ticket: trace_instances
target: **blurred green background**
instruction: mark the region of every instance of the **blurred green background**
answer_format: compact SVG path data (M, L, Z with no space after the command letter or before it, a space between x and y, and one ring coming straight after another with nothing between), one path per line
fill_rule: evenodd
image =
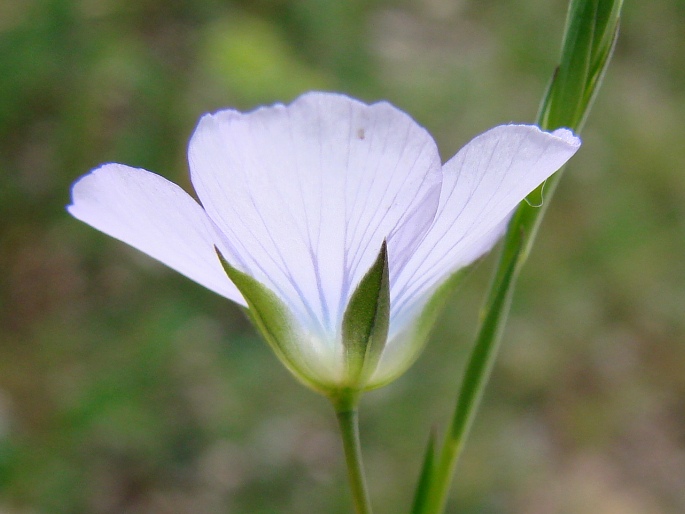
M156 171L187 188L186 143L200 114L226 106L248 109L267 102L288 101L307 89L337 90L366 100L389 99L434 133L445 160L474 135L498 123L531 121L556 60L567 4L562 0L233 0L0 0L0 514L84 513L351 513L334 416L326 401L300 386L289 376L233 305L129 248L70 218L65 211L71 182L101 162L116 161ZM585 144L568 168L518 288L501 355L460 467L449 511L462 513L588 514L685 513L685 1L627 2L617 53L583 136ZM430 427L445 427L493 259L480 265L450 304L422 358L402 379L363 400L361 427L373 499L379 514L406 513Z

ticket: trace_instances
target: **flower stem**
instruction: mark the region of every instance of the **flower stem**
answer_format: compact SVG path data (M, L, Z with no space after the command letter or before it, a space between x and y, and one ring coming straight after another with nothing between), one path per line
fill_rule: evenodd
M372 514L372 510L367 487L366 482L362 458L359 434L358 417L358 410L356 405L336 405L336 414L338 421L342 438L348 471L349 482L356 514Z

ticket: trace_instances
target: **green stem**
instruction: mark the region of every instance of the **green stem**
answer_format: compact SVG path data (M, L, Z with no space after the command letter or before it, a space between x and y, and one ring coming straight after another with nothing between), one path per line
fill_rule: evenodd
M462 380L452 421L434 465L428 458L429 466L422 471L422 483L428 481L427 493L418 496L421 500L413 510L413 514L440 514L444 511L450 484L498 351L501 332L507 316L516 279L527 257L553 192L562 174L558 171L545 184L545 201L541 207L532 207L538 201L521 202L510 221L496 271L485 303L483 319ZM560 62L541 106L537 123L545 130L567 127L579 132L583 125L608 65L617 36L622 0L571 0ZM530 198L535 200L543 194L541 188Z
M355 404L348 404L347 402L341 405L336 405L336 413L343 443L348 472L349 482L353 500L356 514L372 514L372 510L367 487L361 452L358 419L358 410Z
M496 276L487 301L488 308L469 359L462 381L457 403L450 428L442 447L436 467L433 473L429 491L425 503L418 512L425 513L439 513L443 512L456 466L491 371L499 345L501 331L505 321L513 291L511 287L495 287L496 283L512 284L523 260L521 258L522 237L506 241L512 245L506 245L502 255L502 276Z

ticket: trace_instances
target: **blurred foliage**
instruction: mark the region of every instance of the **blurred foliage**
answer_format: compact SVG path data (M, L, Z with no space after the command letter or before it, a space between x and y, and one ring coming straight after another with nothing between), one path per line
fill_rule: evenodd
M247 109L263 103L288 100L309 89L339 90L369 101L385 98L407 111L434 134L446 159L472 136L500 122L532 120L557 55L566 6L565 1L367 0L6 0L0 3L0 320L0 513L349 513L350 503L333 413L325 401L301 387L287 374L234 306L128 248L71 219L64 210L72 181L101 162L116 161L154 170L189 189L184 145L201 113L228 106ZM685 117L685 3L680 0L628 1L616 56L584 133L585 144L564 177L518 289L501 356L459 472L450 511L465 513L679 513L685 511L685 160L682 121ZM393 385L368 395L362 406L362 431L373 498L379 513L407 512L428 432L445 425L490 268L486 261L453 300L418 365Z

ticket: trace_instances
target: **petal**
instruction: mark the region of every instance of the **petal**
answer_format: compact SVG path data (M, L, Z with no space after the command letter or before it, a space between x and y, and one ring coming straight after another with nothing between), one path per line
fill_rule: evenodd
M208 217L198 203L180 187L157 175L144 170L117 164L106 164L79 179L72 187L72 204L66 208L74 217L109 235L126 243L156 259L211 290L242 305L246 302L223 271L214 246L215 232Z
M570 130L560 129L552 133L543 132L535 126L521 125L505 125L494 128L475 138L443 166L443 184L439 207L432 226L393 286L394 317L399 320L411 317L408 313L413 310L412 303L445 279L456 270L469 264L489 250L501 236L512 211L527 195L563 165L579 149L580 141Z
M339 334L342 315L350 295L376 258L384 239L388 240L391 270L400 265L408 252L416 246L432 221L439 200L441 175L437 149L430 135L407 115L386 103L367 105L338 94L309 93L287 106L277 105L242 114L234 111L223 111L203 117L191 140L189 154L192 182L205 209L223 235L225 258L276 292L300 318L329 339Z

